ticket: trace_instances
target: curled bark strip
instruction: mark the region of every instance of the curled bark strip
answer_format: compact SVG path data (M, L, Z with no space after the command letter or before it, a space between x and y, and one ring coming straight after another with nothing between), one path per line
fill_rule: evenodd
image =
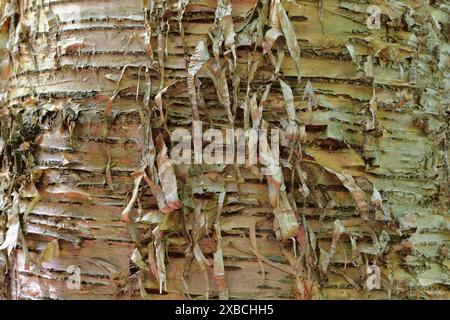
M252 224L249 231L250 231L250 238L253 249L256 252L260 269L261 275L261 280L264 282L266 278L266 274L262 260L258 257L259 255L256 237L256 226L253 224Z
M162 124L165 124L165 118L163 108L162 96L167 90L170 86L171 85L169 85L160 90L156 96L155 97L155 102L159 112L160 116L160 120Z
M156 261L158 273L159 287L159 291L162 295L163 290L167 291L167 277L165 261L165 251L166 247L165 242L163 238L163 233L157 226L152 232L154 237L155 251Z
M359 212L364 219L368 219L368 212L369 214L368 204L366 200L366 196L364 192L356 183L353 177L347 174L337 172L329 168L324 166L327 171L335 175L349 191L354 199Z
M219 292L219 298L222 300L228 300L229 296L228 295L228 287L225 276L225 270L223 258L223 254L222 247L220 241L219 241L217 245L217 249L214 253L214 277L217 288Z
M299 83L301 79L300 66L300 49L294 29L290 20L287 14L280 1L275 1L275 5L278 12L280 24L285 37L290 54L295 63L295 67L297 72L298 81Z
M188 90L192 106L193 116L194 121L200 121L198 110L197 95L195 81L195 77L203 65L209 60L210 56L204 40L200 40L197 44L194 52L189 59L189 63L187 75L187 82Z
M161 185L167 205L168 206L173 209L177 209L181 208L182 204L178 197L177 186L177 182L172 163L167 154L167 148L164 142L162 135L159 135L156 140L156 147L158 152L157 159L158 174Z
M208 271L207 267L210 267L211 265L207 259L206 259L197 243L196 243L193 250L194 256L199 265L204 277L205 281L205 292L206 300L210 299L209 298L209 289L210 291L209 280Z
M228 87L226 75L226 68L222 68L219 63L216 62L211 64L207 70L207 72L212 80L216 89L217 94L220 102L226 109L229 122L232 124L234 123L234 117L231 110L231 102Z
M1 250L7 249L9 256L13 249L18 245L19 239L21 232L19 216L19 195L17 192L13 192L13 199L12 204L8 212L8 217L6 237L0 247L0 251Z
M127 222L131 221L129 215L134 206L134 204L136 201L138 196L139 186L142 180L143 176L142 174L138 174L134 179L134 187L131 199L130 200L125 208L122 212L122 220Z
M295 135L296 137L298 133L298 127L296 121L296 114L293 94L292 90L289 85L288 85L283 81L281 79L279 80L281 87L286 106L286 110L288 115L289 122L289 126L287 131L287 135L288 135L290 139L294 139Z
M162 188L158 185L153 182L148 176L148 175L144 173L144 179L148 186L149 186L152 193L156 198L158 207L161 212L165 213L169 213L173 211L172 207L167 206L165 197Z
M284 265L272 261L260 254L256 252L252 249L250 249L253 254L259 259L263 262L279 270L289 274L294 275L296 274L294 270L289 266ZM248 251L243 249L237 245L233 243L229 243L231 245L240 251L248 254Z

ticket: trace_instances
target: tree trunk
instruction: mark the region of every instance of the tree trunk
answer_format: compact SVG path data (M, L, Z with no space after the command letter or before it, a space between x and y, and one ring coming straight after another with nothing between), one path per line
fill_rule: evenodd
M449 33L449 7L439 1L369 1L372 6L363 1L209 0L74 0L3 0L0 4L1 19L0 50L1 63L0 100L0 296L17 299L359 299L449 299L449 114L448 105ZM193 160L201 151L195 149L188 164L176 164L170 151L178 144L170 136L182 128L193 134L200 120L202 129L280 129L280 166L265 166L260 152L257 163L194 164ZM255 146L249 137L246 157ZM377 26L377 9L381 19Z

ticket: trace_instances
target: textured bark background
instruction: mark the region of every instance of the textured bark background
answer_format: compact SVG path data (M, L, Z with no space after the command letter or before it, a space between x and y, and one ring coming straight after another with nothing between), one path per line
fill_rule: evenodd
M352 1L206 0L153 1L149 0L0 0L0 79L0 296L21 299L228 299L246 298L269 299L449 299L449 114L448 110L449 64L449 3L445 1ZM170 150L169 133L178 127L192 131L192 120L202 120L205 128L247 128L251 126L282 129L283 175L261 176L258 166L214 165L173 165L164 154L164 142ZM370 4L381 9L381 29L369 29L366 24ZM380 289L370 287L378 273L366 270L373 265L380 267ZM77 270L81 271L81 289L70 287L76 282Z

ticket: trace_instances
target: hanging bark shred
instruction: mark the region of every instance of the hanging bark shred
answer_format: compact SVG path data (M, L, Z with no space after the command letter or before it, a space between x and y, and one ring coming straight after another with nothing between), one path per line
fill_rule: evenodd
M157 157L157 162L158 172L159 178L166 202L167 206L168 206L172 209L179 209L182 205L180 200L179 200L177 188L177 180L174 171L172 163L167 153L167 148L164 141L163 137L161 135L156 138L156 146L158 154Z

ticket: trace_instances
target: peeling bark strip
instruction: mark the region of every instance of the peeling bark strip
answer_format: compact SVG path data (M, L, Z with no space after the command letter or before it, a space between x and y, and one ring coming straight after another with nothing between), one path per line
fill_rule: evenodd
M0 298L26 299L450 299L449 122L449 13L447 4L437 1L377 1L197 0L43 0L1 0L0 9ZM227 164L201 164L202 154L194 151L193 164L176 164L169 158L175 142L168 139L177 128L190 133L207 132L207 124L217 130L280 129L279 148L269 147L266 139L245 149L246 154L258 154L258 147L280 153L279 164L271 157L243 165L227 159ZM194 139L194 150L203 150L203 145ZM229 142L223 150L234 150L234 140Z

